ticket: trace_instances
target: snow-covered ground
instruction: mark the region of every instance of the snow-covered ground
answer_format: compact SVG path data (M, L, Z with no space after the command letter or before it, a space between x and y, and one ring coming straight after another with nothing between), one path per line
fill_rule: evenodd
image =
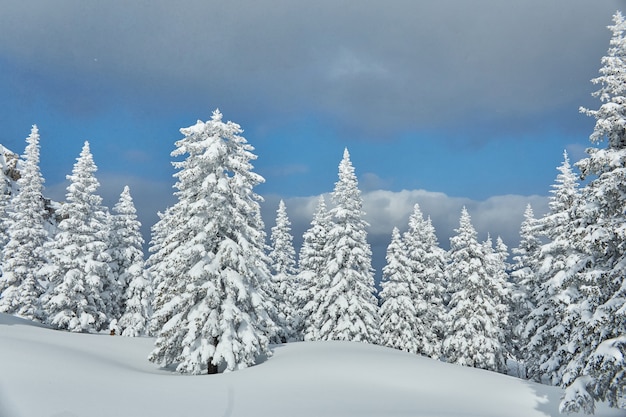
M452 365L386 348L359 343L335 342L296 343L275 346L273 357L257 366L227 374L190 376L159 368L146 360L153 344L152 338L130 338L100 334L78 334L51 330L22 319L0 314L0 417L169 417L276 416L280 417L333 416L446 416L515 417L556 416L562 390L486 371ZM596 416L624 416L625 412L599 405Z

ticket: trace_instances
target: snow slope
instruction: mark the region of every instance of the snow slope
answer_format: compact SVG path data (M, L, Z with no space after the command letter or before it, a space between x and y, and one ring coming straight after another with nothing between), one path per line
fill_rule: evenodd
M276 416L280 417L333 416L442 416L521 417L558 416L558 403L563 390L480 370L452 365L386 348L359 343L339 342L296 343L274 346L274 357L256 366L228 374L191 376L177 374L168 369L161 369L146 360L154 341L150 338L128 338L103 334L77 334L52 330L25 320L0 314L0 417L109 417ZM626 412L599 406L596 416L624 416Z

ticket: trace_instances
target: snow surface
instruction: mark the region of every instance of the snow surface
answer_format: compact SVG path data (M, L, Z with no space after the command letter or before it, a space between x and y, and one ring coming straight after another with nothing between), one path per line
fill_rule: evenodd
M146 359L153 347L154 338L131 338L101 334L80 334L52 330L22 319L0 314L0 417L111 417L274 416L278 417L335 416L445 416L518 417L559 416L558 406L562 390L486 371L449 364L383 347L351 342L304 342L273 346L274 356L256 366L227 374L190 376L177 374L171 369L158 368ZM600 404L595 416L624 416L624 410L614 410Z

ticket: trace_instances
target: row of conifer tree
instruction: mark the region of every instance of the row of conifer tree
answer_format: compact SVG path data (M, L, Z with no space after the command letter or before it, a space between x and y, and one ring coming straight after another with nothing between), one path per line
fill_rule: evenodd
M606 148L588 148L588 156L575 164L580 174L574 174L566 153L551 193L549 213L537 220L528 206L521 228L521 241L508 265L509 251L501 240L478 242L468 211L464 209L448 252L439 247L433 226L416 205L405 234L393 229L377 299L360 191L347 149L344 153L329 209L321 197L296 261L285 203L280 202L268 249L256 187L264 178L253 172L254 150L235 123L223 121L219 110L208 120L183 129L173 151L177 202L162 213L152 229L149 258L144 262L139 222L127 187L111 212L102 205L89 144L85 143L71 174L64 204L53 204L43 198L43 179L39 170L39 133L33 126L15 183L6 177L5 192L0 194L2 269L0 280L0 311L38 320L69 331L101 331L114 324L124 336L153 335L156 339L149 360L188 373L231 371L252 365L260 355L271 355L270 344L295 340L343 340L376 343L468 366L507 372L507 361L518 364L520 376L567 387L560 411L592 411L597 400L617 406L623 401L626 345L626 49L626 23L619 11L613 18L611 45L596 80L601 105L598 110L581 109L596 120L591 143L606 142Z

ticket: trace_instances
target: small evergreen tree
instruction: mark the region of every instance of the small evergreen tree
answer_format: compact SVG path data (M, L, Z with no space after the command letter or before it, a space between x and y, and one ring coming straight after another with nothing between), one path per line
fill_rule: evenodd
M122 335L134 337L143 335L147 333L151 310L152 289L150 280L144 264L144 258L142 249L144 241L141 235L141 224L138 219L129 187L125 186L117 203L113 208L111 239L111 251L113 272L117 282L122 290L121 304L119 307L121 315L117 323Z
M4 249L9 240L9 232L8 232L11 222L9 213L12 197L12 188L9 180L2 170L0 174L0 297L8 283L6 280L2 279L2 270L4 262Z
M376 343L379 337L379 322L377 302L375 295L373 271L371 265L371 250L366 239L367 235L366 228L368 224L363 220L362 201L355 172L346 149L339 167L339 178L332 195L335 205L330 211L332 222L324 252L329 256L314 301L316 309L311 318L317 337L322 340L340 340Z
M295 257L295 250L293 246L293 238L291 234L291 224L288 217L284 201L280 200L276 218L276 224L271 230L271 250L269 255L272 277L269 293L272 297L278 313L274 320L280 327L276 342L285 342L298 339L300 335L296 335L296 330L299 326L296 312L297 304L295 292L296 288L297 271Z
M439 246L433 225L430 218L424 219L419 205L415 204L413 212L409 219L409 227L404 236L411 279L411 294L417 315L416 337L419 339L417 353L428 357L437 358L441 355L441 347L445 330L445 307L444 303L445 281L446 253Z
M313 313L319 309L315 295L324 288L321 281L328 257L326 252L328 235L331 225L331 221L323 195L319 197L318 204L312 219L310 228L303 234L303 241L299 255L299 271L298 278L299 286L296 292L296 297L299 305L300 317L297 322L301 323L304 340L319 340L315 323L311 320Z
M102 206L102 198L96 194L99 184L95 176L97 169L88 143L86 141L71 174L66 177L70 182L66 193L67 202L61 206L60 214L62 219L58 226L58 231L54 239L46 247L50 262L42 269L42 273L49 281L48 289L41 299L47 323L54 327L75 332L99 331L105 328L114 317L110 313L116 309L111 304L119 290L110 267L108 210Z
M453 291L447 318L448 333L443 343L443 352L448 362L505 373L507 370L505 358L504 334L503 325L506 325L507 315L507 308L504 302L506 291L498 280L490 276L493 254L485 252L485 245L476 240L476 232L471 223L471 219L465 207L461 212L460 227L456 231L457 235L450 238L449 264L446 270L448 280Z
M525 341L522 336L524 327L529 314L535 307L530 295L537 291L539 284L536 280L537 261L541 247L541 241L538 236L538 223L531 205L527 204L524 214L524 219L520 227L520 241L518 246L512 250L513 256L512 272L510 274L512 286L511 290L510 329L508 338L509 342L508 350L517 360L520 365L518 376L523 378L527 377L523 356L523 348Z
M412 276L406 251L399 230L393 228L391 241L387 249L386 264L383 270L383 278L381 284L382 289L380 293L381 305L379 312L380 318L380 343L385 346L416 354L421 352L422 347L419 339L421 335L418 329L418 313L414 301L414 295L412 291L416 289L412 282Z
M269 303L263 288L270 276L265 248L265 236L259 203L261 199L252 189L264 179L252 171L253 147L248 144L239 125L222 121L222 115L217 109L210 120L180 130L185 137L177 142L172 157L187 155L185 160L174 162L178 202L164 213L154 228L149 265L154 278L155 294L152 326L158 336L149 360L164 365L176 363L178 372L197 374L202 372L215 373L222 369L230 371L253 365L259 355L270 355L269 340L276 328L268 313Z
M44 245L48 238L48 232L44 229L45 215L45 210L42 192L44 181L39 169L40 138L37 126L33 126L27 141L20 178L16 181L20 191L13 200L10 214L11 218L8 229L8 241L4 249L3 275L0 279L4 283L0 299L0 311L30 319L41 319L39 299L44 290L38 279L37 273L45 263Z

